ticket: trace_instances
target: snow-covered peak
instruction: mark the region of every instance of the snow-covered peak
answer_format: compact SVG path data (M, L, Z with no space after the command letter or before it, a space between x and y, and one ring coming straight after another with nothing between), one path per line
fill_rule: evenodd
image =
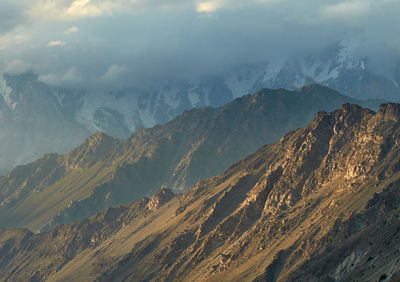
M0 94L3 98L4 101L9 108L14 110L16 105L16 101L12 98L12 88L8 86L7 81L3 74L1 72L0 74Z

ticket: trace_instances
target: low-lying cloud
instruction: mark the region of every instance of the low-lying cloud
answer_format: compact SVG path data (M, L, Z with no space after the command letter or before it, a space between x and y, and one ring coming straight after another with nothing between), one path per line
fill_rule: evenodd
M197 79L203 76L222 72L227 69L241 65L267 62L271 60L305 56L341 41L357 42L354 54L368 57L370 63L383 73L390 72L400 57L400 34L396 31L400 25L400 2L393 0L331 0L327 1L307 0L168 0L123 0L119 1L103 0L40 0L32 1L23 0L1 2L0 9L0 64L3 71L19 71L32 68L44 82L54 85L77 87L106 87L115 88L158 83L171 79L178 80Z

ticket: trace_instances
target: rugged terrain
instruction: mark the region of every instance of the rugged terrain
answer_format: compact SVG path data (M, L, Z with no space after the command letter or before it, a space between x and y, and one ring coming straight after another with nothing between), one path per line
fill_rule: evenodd
M318 83L336 90L348 96L361 100L378 98L396 102L400 100L400 65L391 73L383 75L370 64L368 58L356 56L353 44L342 42L305 58L281 60L237 67L208 77L192 81L173 81L162 84L155 82L148 87L109 90L99 89L62 89L49 86L42 82L40 78L31 72L20 74L0 74L0 137L1 145L0 174L4 174L17 165L28 163L48 152L64 153L78 145L83 139L99 130L115 138L127 138L140 127L148 128L169 121L188 109L210 106L215 107L221 106L247 93L253 93L263 88L283 88L293 90L311 83Z
M377 112L354 105L346 104L332 113L322 112L306 127L290 132L274 144L265 146L216 177L200 181L191 189L183 194L175 195L168 189L162 189L151 198L144 198L131 204L108 209L90 218L68 225L60 225L47 232L35 234L25 229L0 230L0 267L1 279L10 281L39 280L59 281L66 280L127 281L157 280L216 281L252 280L257 281L386 281L398 279L400 274L400 142L400 104L383 104Z
M376 101L363 102L344 96L333 90L315 84L295 91L263 89L254 95L246 95L220 108L206 108L188 111L166 124L149 129L139 129L137 133L126 140L118 140L99 132L85 140L82 145L64 155L48 154L33 163L18 167L0 179L0 227L27 227L33 230L46 229L59 223L67 223L90 216L110 206L128 203L155 192L163 186L179 191L192 187L198 180L220 174L232 164L252 153L263 145L277 141L287 132L307 124L319 110L333 110L348 102L378 107Z

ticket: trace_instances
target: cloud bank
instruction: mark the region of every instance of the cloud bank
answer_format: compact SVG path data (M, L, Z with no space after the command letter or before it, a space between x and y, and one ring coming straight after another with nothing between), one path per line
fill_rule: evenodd
M400 2L395 0L330 0L326 1L308 0L146 0L59 0L13 1L3 0L0 4L0 70L8 72L20 72L30 68L40 75L41 80L53 85L84 88L89 87L132 87L139 84L154 84L169 80L179 80L196 79L241 65L261 63L280 58L304 56L341 41L357 41L356 55L368 57L370 62L384 73L390 72L400 57L400 34L397 30L400 25Z

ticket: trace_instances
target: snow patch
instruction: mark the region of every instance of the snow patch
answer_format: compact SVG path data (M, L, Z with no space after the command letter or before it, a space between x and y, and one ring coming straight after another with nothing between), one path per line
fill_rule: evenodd
M0 94L2 95L5 102L8 107L14 110L16 106L16 101L13 101L12 97L11 96L12 90L7 84L7 82L3 75L4 74L0 74Z
M188 89L188 97L190 102L192 106L192 107L196 107L200 102L199 94L196 91L197 88L193 86Z

